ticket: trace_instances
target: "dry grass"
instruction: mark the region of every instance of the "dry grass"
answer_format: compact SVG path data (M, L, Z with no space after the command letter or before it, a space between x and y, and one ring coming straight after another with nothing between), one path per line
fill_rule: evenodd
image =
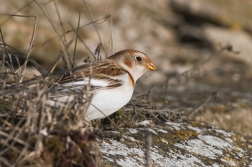
M77 97L83 96L83 94L76 94L74 100L67 107L61 108L55 108L47 105L46 101L47 101L49 94L48 88L54 83L50 75L41 76L26 80L20 70L23 66L16 70L11 63L14 58L18 58L12 52L6 44L2 43L1 48L6 59L8 55L9 60L5 59L1 63L1 73L3 80L1 81L0 100L0 123L1 127L0 132L1 139L0 152L1 157L0 160L2 166L42 166L70 166L74 165L85 166L96 166L99 162L99 152L92 131L88 123L83 122L85 116L85 112L89 101L85 103L80 103L80 99ZM74 107L78 103L78 108ZM85 128L82 127L84 123Z
M74 59L75 55L71 54L68 49L73 39L68 42L64 35L65 34L63 24L61 26L61 30L57 29L55 24L51 19L47 9L37 1L34 1L44 14L54 29L62 47L59 55L48 70L43 69L37 62L30 58L30 56L36 31L37 17L33 16L10 15L10 17L31 17L35 18L34 27L28 51L24 53L20 52L14 48L5 43L4 37L2 34L0 46L2 57L0 64L0 122L0 166L89 166L96 166L100 164L100 154L89 122L83 122L85 116L85 112L89 104L91 96L84 104L80 98L86 93L84 91L74 95L74 100L65 107L58 108L47 105L47 100L49 97L49 88L56 84L57 79L67 72L71 75L71 69L75 66ZM28 62L40 73L40 76L25 76ZM74 27L72 33L77 34L79 25L75 30ZM56 67L61 69L55 74ZM57 5L55 2L55 7L57 10ZM59 21L61 17L58 13Z

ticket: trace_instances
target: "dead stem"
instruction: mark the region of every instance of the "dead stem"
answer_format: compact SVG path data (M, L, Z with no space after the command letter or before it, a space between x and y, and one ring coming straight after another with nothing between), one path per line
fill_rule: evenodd
M193 119L198 112L211 100L213 99L213 101L216 101L217 97L217 92L212 92L212 93L204 103L200 105L197 109L194 110L190 113L189 114L187 117L191 119Z
M92 22L93 22L93 25L99 38L100 42L105 53L106 57L108 57L106 50L105 50L103 42L99 32L95 23L94 24L94 19L91 11L89 7L87 2L85 1L87 0L83 0L85 4L86 8L87 9Z
M146 147L145 158L146 162L145 166L147 167L151 167L152 166L151 163L151 154L150 156L151 152L152 138L150 133L148 130L146 133L147 138L146 136Z

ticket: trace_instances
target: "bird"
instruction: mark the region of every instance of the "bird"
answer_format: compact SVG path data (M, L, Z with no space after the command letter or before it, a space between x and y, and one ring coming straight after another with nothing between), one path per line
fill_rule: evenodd
M132 97L134 90L136 82L142 75L148 71L153 71L157 69L149 57L145 54L139 51L131 49L127 49L118 52L109 57L108 58L89 65L85 68L77 68L72 71L72 74L65 75L58 80L56 85L52 88L52 92L49 99L47 103L51 106L61 106L69 104L73 99L74 94L80 92L88 87L88 91L92 96L91 100L86 112L85 116L85 120L88 121L105 118L120 109L129 102ZM83 102L85 102L87 98L87 94L81 94Z

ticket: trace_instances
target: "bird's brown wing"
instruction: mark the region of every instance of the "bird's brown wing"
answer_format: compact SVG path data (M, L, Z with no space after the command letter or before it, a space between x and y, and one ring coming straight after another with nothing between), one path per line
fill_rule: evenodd
M89 85L90 87L90 91L95 91L103 89L112 89L121 86L123 83L120 76L124 75L128 75L128 72L120 66L115 62L110 60L104 60L106 61L99 62L95 64L91 64L91 65L85 68L78 67L74 69L72 75L68 74L64 76L59 80L58 79L57 84L56 86L55 84L54 91L56 87L56 90L65 91L69 92L69 90L78 90L82 89L86 86Z

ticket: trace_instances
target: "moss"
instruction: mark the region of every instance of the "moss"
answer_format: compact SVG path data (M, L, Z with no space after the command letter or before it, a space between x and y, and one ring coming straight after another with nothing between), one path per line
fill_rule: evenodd
M188 140L194 138L196 138L198 136L198 132L190 130L180 130L176 131L176 133L172 134L172 138L179 140Z
M7 110L10 104L9 102L2 100L0 100L0 113L3 111Z
M91 142L95 141L95 137L90 133L88 132L82 133L79 131L67 131L69 132L61 131L58 132L57 132L52 136L44 140L44 150L43 157L48 160L52 159L54 166L70 166L76 164L74 165L81 166L94 166L96 162L95 157L96 156L92 153L93 149L93 143ZM75 163L78 162L78 165Z

